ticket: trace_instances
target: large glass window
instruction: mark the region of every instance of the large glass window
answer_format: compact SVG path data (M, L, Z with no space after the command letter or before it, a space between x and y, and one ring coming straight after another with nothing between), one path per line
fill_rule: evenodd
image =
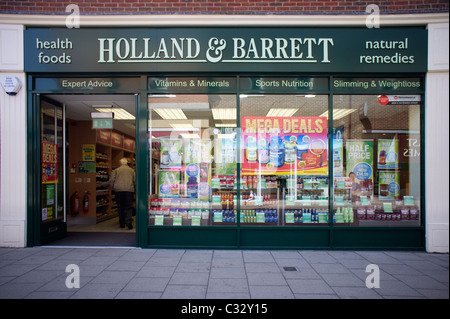
M240 207L241 225L269 225L276 226L328 225L328 135L327 122L328 96L320 95L247 95L240 94L240 108L242 136L241 141L241 172Z
M235 95L198 95L178 94L176 95L149 95L148 103L149 111L149 145L150 153L149 218L149 225L199 226L214 225L237 225L236 184L237 151L236 146L236 122L237 116Z
M421 95L394 96L374 95L333 95L332 106L333 119L329 119L329 96L309 94L258 94L154 94L148 96L149 118L149 225L198 226L216 225L269 226L299 227L304 226L326 226L332 223L337 226L420 226L421 203L420 144ZM256 90L250 85L246 90ZM328 150L329 142L334 147Z
M420 188L421 183L420 168L420 95L395 96L361 95L333 95L333 152L334 200L333 218L336 225L357 226L420 226Z

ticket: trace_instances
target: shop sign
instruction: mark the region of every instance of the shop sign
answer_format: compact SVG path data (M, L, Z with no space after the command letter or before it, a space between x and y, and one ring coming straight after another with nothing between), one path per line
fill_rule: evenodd
M75 93L93 93L102 92L106 93L111 92L113 93L118 90L126 90L135 91L139 89L140 83L140 79L138 78L125 77L111 78L75 78L71 77L53 78L41 78L37 77L35 80L33 89L38 90L48 90L67 91Z
M124 136L123 147L124 149L128 151L133 152L135 151L135 141L132 139L126 136Z
M421 95L383 95L379 96L378 100L381 105L415 105L420 104L421 100Z
M93 118L92 121L92 128L95 129L112 129L113 127L113 119L111 118Z
M241 78L239 83L241 91L252 93L303 93L323 91L328 91L328 78L301 78L297 77L295 78L263 77L265 78L258 77L254 78Z
M98 129L96 132L96 141L102 143L107 144L111 144L111 135L112 131L108 129Z
M423 27L394 28L396 27L375 29L359 28L100 28L96 29L90 28L69 29L65 28L29 28L24 31L25 55L25 72L178 72L324 72L329 73L333 72L360 73L427 72L427 30Z
M179 92L218 93L236 92L237 86L237 82L236 77L150 77L148 80L148 89L155 93L162 92Z
M420 78L376 78L378 77L370 78L343 78L339 77L333 79L331 85L332 90L337 93L354 93L356 92L377 94L381 91L386 92L401 92L405 93L412 92L416 93L416 92L424 89L422 81ZM380 104L389 104L388 96L382 96L379 100ZM392 95L391 102L394 99Z
M123 144L124 136L122 134L113 131L112 134L111 145L116 147L123 148Z

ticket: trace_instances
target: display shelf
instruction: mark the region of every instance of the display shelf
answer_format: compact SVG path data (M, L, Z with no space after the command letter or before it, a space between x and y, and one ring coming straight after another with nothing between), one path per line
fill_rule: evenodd
M96 221L98 223L108 218L104 216L111 216L110 206L110 202L111 192L109 188L105 188L100 185L109 180L110 172L110 152L108 148L102 145L96 144L96 152L95 156L96 164Z

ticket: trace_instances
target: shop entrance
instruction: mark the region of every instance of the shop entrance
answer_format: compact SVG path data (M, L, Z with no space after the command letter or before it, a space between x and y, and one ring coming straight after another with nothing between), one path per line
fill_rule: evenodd
M85 95L41 95L38 100L40 105L41 174L40 217L40 245L81 246L136 246L136 225L134 195L131 213L133 221L120 228L119 221L119 209L116 199L116 193L108 183L114 170L123 164L135 169L135 121L136 99L134 95Z

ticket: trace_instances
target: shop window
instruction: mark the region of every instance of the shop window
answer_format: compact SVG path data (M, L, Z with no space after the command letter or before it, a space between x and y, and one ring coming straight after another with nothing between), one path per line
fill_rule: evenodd
M326 113L328 109L328 96L317 95L240 95L240 116L242 134L240 206L241 226L288 226L297 227L305 225L313 225L324 226L328 225L329 184L328 177L328 134Z
M236 142L237 112L235 95L199 95L189 94L163 95L155 94L148 97L149 117L149 146L150 152L149 201L149 225L164 226L182 226L237 225L236 182L237 155Z
M407 95L404 100L393 99L386 96L368 95L333 95L333 168L334 184L333 219L336 226L420 226L421 175L420 170L420 95Z

